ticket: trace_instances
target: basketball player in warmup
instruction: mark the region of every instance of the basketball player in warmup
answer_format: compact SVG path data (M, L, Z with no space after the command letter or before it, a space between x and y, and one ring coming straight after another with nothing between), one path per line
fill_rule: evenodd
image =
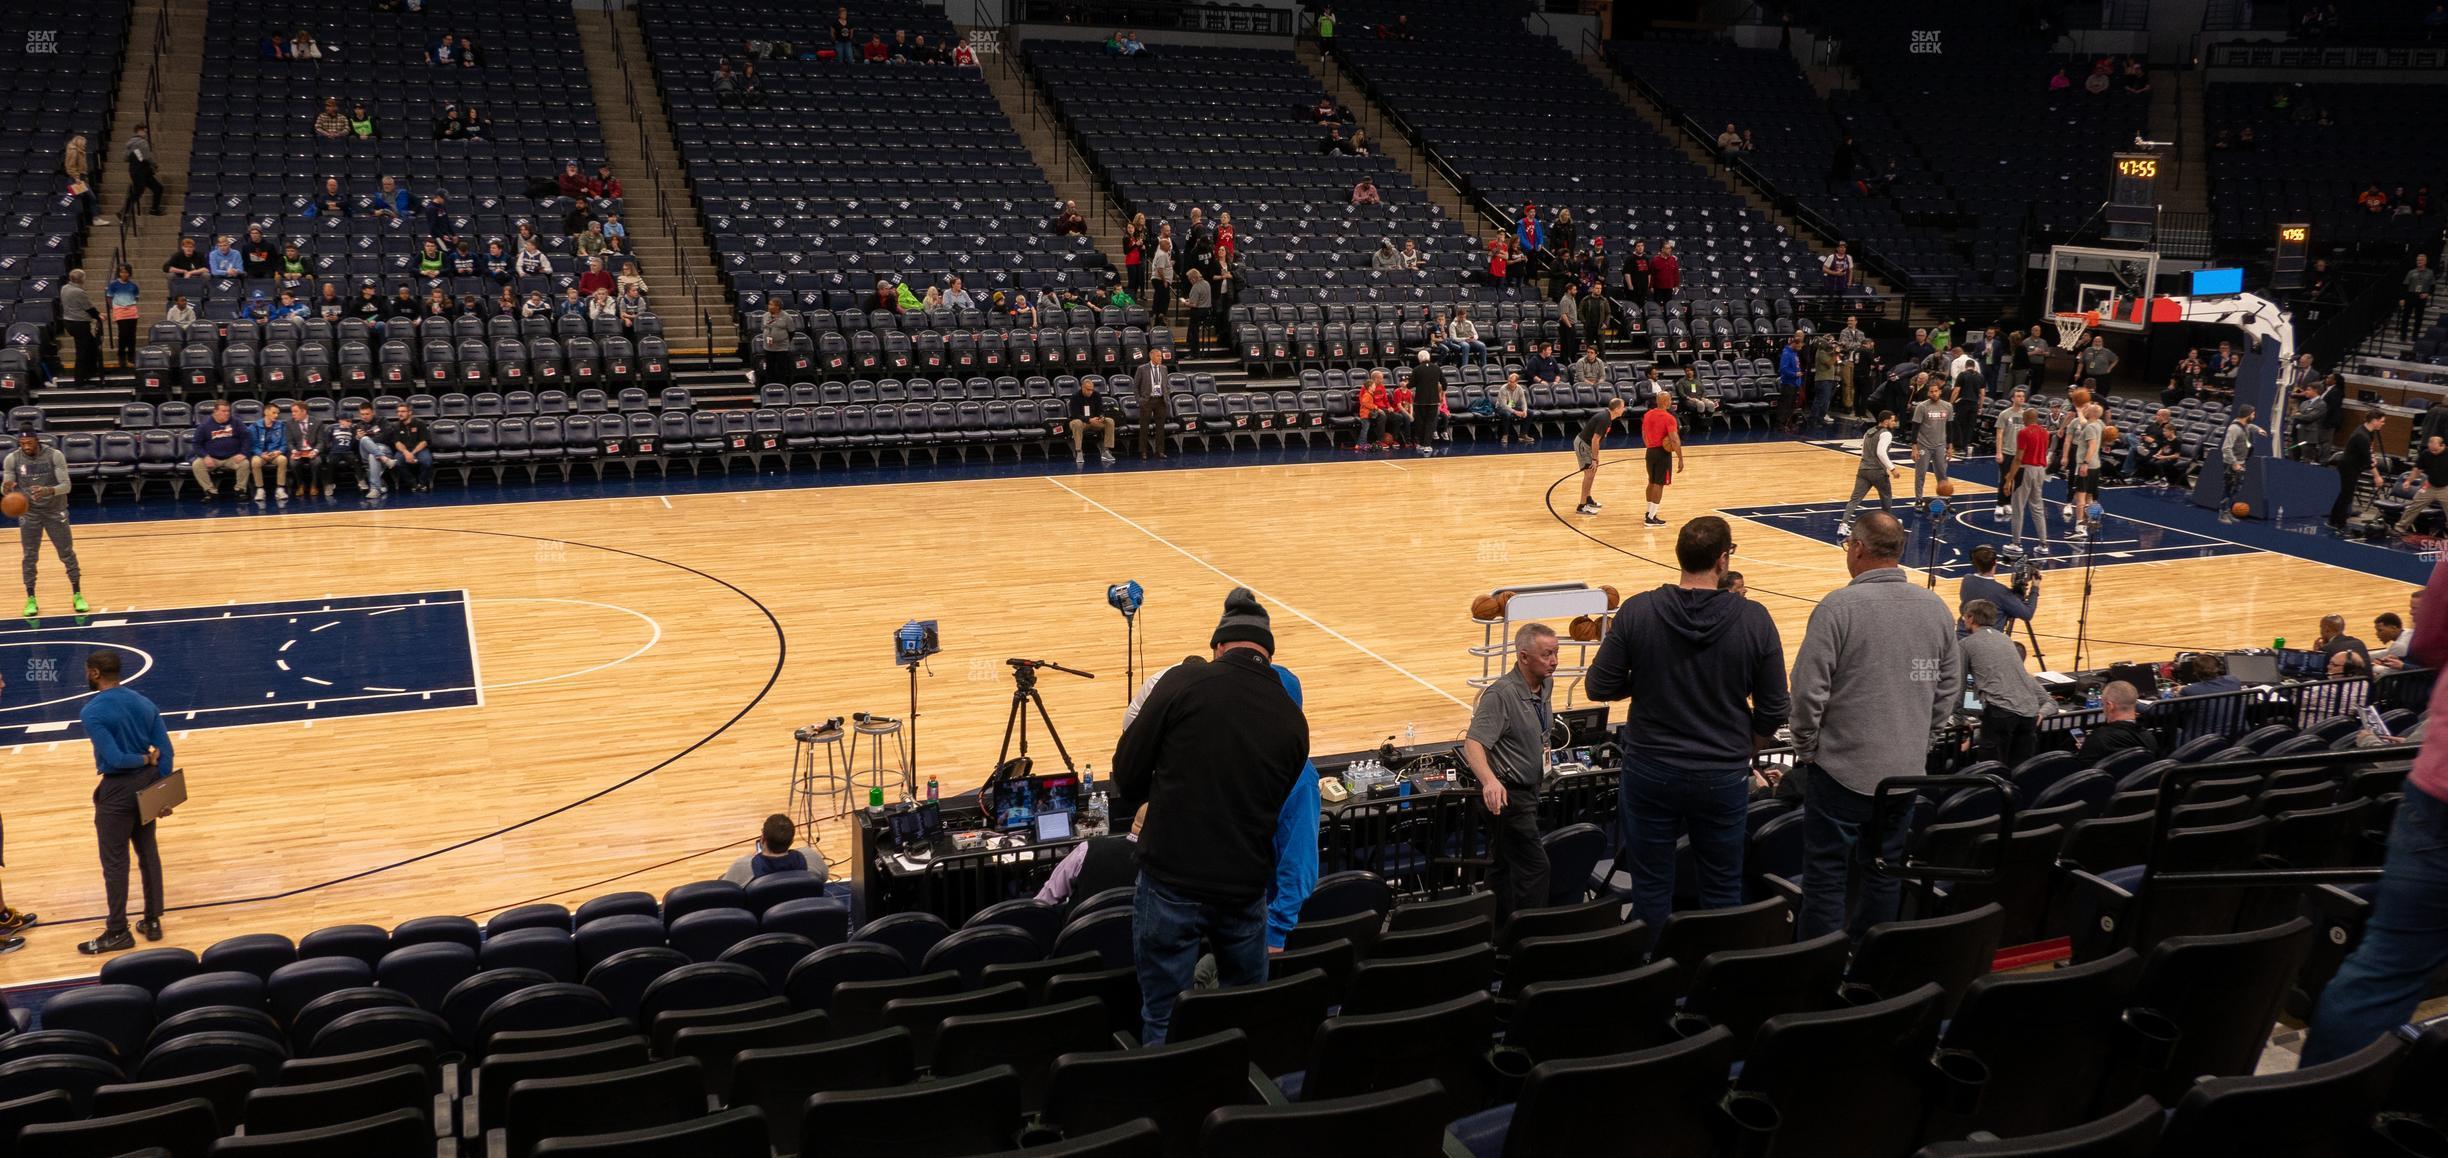
M2091 505L2097 498L2101 446L2104 435L2103 409L2096 403L2088 403L2069 419L2062 443L2064 472L2069 482L2069 501L2067 513L2072 526L2068 534L2069 539L2084 539L2089 533Z
M90 610L81 590L81 571L74 548L68 517L68 498L71 482L64 454L56 448L44 448L33 432L20 432L15 448L0 465L0 493L19 496L28 506L18 515L23 555L22 576L27 596L22 613L29 618L40 614L35 592L41 541L46 534L67 573L72 591L72 609L81 616Z
M2027 405L2026 391L2018 386L2011 393L2007 404L1995 420L1995 454L1999 480L1994 515L2001 523L2009 516L2009 504L2016 482L2015 465L2017 437Z
M2047 555L2048 543L2044 489L2049 455L2050 433L2030 407L2025 406L2015 436L2015 471L2011 488L2009 524L2013 548L2019 552L2023 546L2023 527L2027 514L2036 531L2037 543L2033 553Z
M1926 388L1918 391L1922 396L1913 406L1911 416L1914 440L1911 450L1914 480L1914 498L1917 503L1923 499L1926 475L1934 471L1939 483L1946 484L1952 448L1949 433L1955 412L1954 405L1945 398L1945 384L1938 376L1916 375L1916 384L1927 378Z
M1667 521L1660 516L1660 506L1666 486L1671 485L1673 472L1685 466L1679 423L1674 411L1677 395L1671 390L1654 394L1642 421L1642 436L1646 451L1647 484L1645 525L1662 527Z
M1599 454L1606 436L1624 413L1626 405L1622 397L1609 398L1604 414L1593 414L1574 441L1576 459L1581 471L1581 499L1575 513L1594 516L1604 505L1594 499L1592 492L1599 465Z
M1863 497L1874 488L1878 493L1880 510L1892 513L1892 477L1900 468L1891 458L1897 422L1893 411L1880 411L1875 425L1865 434L1861 448L1861 460L1850 498L1840 518L1838 529L1840 536L1849 536L1855 513Z

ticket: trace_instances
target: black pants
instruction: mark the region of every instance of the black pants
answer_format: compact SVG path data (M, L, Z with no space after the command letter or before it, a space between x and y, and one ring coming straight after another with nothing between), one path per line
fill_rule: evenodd
M1569 366L1580 354L1581 341L1578 328L1574 326L1564 326L1559 328L1557 343L1557 355L1563 364Z
M133 357L137 349L137 319L128 318L116 320L117 340L117 355L120 365L124 367L132 365Z
M1499 408L1497 415L1500 438L1511 439L1517 438L1526 440L1532 437L1530 420L1525 416L1517 416L1512 411Z
M759 385L790 384L794 372L792 351L785 348L780 350L768 349L762 356L762 369Z
M127 931L129 849L134 847L144 894L144 920L159 921L163 911L165 891L154 823L138 823L137 792L158 778L151 769L100 777L93 796L96 829L108 905L107 934Z
M2401 339L2411 339L2428 305L2428 295L2408 292L2401 295L2398 314L2398 330Z
M72 319L65 322L65 329L73 342L77 380L90 382L99 379L104 371L100 338L94 322L90 319Z
M2328 523L2334 527L2342 527L2354 511L2357 490L2361 475L2346 469L2342 464L2337 471L2339 482L2339 493L2327 517Z
M157 176L155 164L148 162L129 161L129 186L122 210L122 216L133 216L138 206L140 194L150 191L150 212L154 215L162 215L162 199L165 191Z
M1981 758L2001 761L2010 770L2032 755L2036 747L2036 718L2018 715L1992 705L1984 705L1976 750Z
M1508 784L1506 807L1491 820L1490 847L1493 864L1487 880L1498 902L1500 919L1517 911L1547 906L1549 894L1550 863L1538 829L1536 790Z

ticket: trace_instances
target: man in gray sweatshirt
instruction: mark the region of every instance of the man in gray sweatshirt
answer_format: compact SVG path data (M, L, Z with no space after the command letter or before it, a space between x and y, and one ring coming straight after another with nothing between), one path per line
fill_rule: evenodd
M1872 857L1901 858L1909 828L1909 808L1893 808L1878 832L1868 832L1876 786L1886 778L1925 775L1932 736L1949 720L1959 700L1962 678L1953 620L1938 595L1912 584L1899 563L1906 539L1902 524L1885 512L1868 512L1855 525L1844 547L1851 583L1830 593L1812 613L1793 668L1789 725L1805 787L1805 862L1799 936L1805 940L1848 928L1856 941L1871 926L1896 916L1899 881L1867 873ZM1848 913L1848 887L1858 887L1858 900Z

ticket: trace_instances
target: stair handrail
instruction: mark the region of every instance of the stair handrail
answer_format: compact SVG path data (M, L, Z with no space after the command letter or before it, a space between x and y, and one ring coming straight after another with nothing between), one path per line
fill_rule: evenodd
M673 199L666 189L664 169L654 151L648 147L647 116L637 92L636 79L629 66L629 52L613 6L605 7L607 34L621 78L624 102L639 144L639 155L646 168L645 176L663 237L670 244L675 255L672 270L663 271L678 278L678 295L687 297L690 315L698 319L702 356L710 368L714 351L714 333L709 312L703 304L703 292L691 264L676 255L689 244L671 208ZM654 66L650 52L641 66L651 72Z

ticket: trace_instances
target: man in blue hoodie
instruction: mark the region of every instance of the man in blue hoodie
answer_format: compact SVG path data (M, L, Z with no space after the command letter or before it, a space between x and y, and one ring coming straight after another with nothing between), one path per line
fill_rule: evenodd
M252 446L246 425L235 421L228 401L217 401L209 414L197 423L192 440L193 452L191 471L208 498L219 498L220 492L213 477L225 469L233 475L235 491L243 498L249 481Z
M1725 519L1704 515L1685 523L1676 537L1679 582L1632 596L1621 604L1584 682L1592 700L1631 700L1620 735L1623 759L1619 806L1628 862L1634 877L1633 917L1646 922L1653 940L1668 916L1675 883L1676 837L1687 830L1699 879L1695 891L1704 909L1739 905L1752 757L1784 721L1790 707L1780 635L1766 607L1718 586L1736 547Z

